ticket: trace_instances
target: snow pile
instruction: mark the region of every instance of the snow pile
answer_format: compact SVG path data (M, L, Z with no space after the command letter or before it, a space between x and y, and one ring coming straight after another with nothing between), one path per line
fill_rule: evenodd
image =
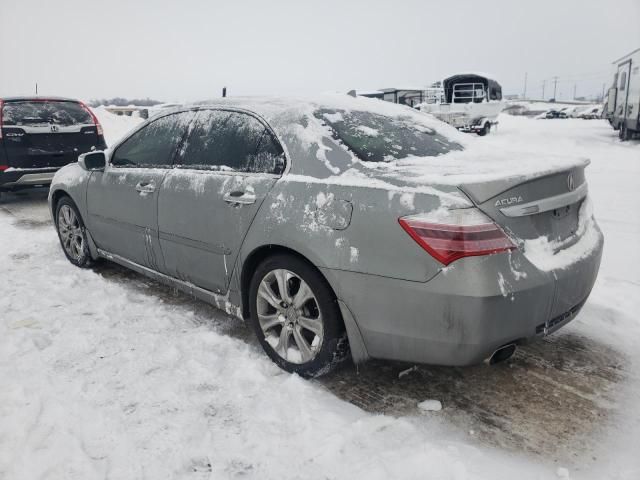
M113 145L121 138L145 120L138 116L115 115L109 112L102 106L92 109L103 128L106 143L109 147Z

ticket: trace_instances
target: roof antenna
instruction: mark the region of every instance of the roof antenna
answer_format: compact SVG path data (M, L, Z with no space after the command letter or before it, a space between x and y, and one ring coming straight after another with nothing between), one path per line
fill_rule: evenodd
M226 97L227 89L226 87L223 87L222 92L222 97L224 98Z
M348 95L355 98L357 96L356 91L357 90L351 90L347 92L347 96Z
M38 93L38 84L36 81L35 86L35 94L37 97Z

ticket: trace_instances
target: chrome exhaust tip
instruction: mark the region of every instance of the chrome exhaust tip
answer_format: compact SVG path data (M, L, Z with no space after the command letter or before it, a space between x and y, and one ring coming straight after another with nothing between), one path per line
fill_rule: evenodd
M503 346L498 349L493 353L489 359L489 364L492 365L502 362L512 357L516 350L516 344L509 344L504 346Z

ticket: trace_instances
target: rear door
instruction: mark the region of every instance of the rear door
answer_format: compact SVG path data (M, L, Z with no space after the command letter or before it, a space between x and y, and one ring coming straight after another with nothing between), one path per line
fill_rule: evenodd
M202 110L198 114L190 134L177 156L175 168L169 172L160 192L158 210L159 237L167 271L170 275L208 290L220 293L226 291L238 252L250 225L268 192L280 176L285 165L282 149L269 128L262 120L246 112L226 110Z
M24 169L57 168L76 161L79 154L90 151L92 147L100 148L102 146L98 134L97 127L90 112L78 102L53 100L22 100L4 102L2 110L2 126L6 159L10 167Z
M110 163L103 172L93 172L88 184L87 197L89 229L98 247L110 253L116 254L136 263L158 271L164 271L164 265L158 242L158 219L157 210L158 194L166 174L171 169L176 149L182 140L193 117L192 111L167 115L150 122L131 136L114 150Z

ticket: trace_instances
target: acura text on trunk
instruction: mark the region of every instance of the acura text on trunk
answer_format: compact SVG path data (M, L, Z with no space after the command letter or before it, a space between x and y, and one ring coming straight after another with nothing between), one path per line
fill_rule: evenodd
M64 165L77 161L79 154L86 153L93 149L102 149L106 148L101 126L95 116L87 106L77 100L57 98L22 97L0 98L0 191L21 189L26 187L49 184L55 172Z
M599 269L603 237L592 215L585 177L586 160L498 150L468 138L430 116L405 107L375 100L330 96L317 99L229 99L176 110L151 119L106 152L90 152L56 174L50 192L50 206L65 256L82 268L102 257L181 289L248 321L269 357L285 370L310 377L328 372L350 354L356 362L376 358L448 365L465 365L507 358L521 341L553 332L574 318L587 299Z

